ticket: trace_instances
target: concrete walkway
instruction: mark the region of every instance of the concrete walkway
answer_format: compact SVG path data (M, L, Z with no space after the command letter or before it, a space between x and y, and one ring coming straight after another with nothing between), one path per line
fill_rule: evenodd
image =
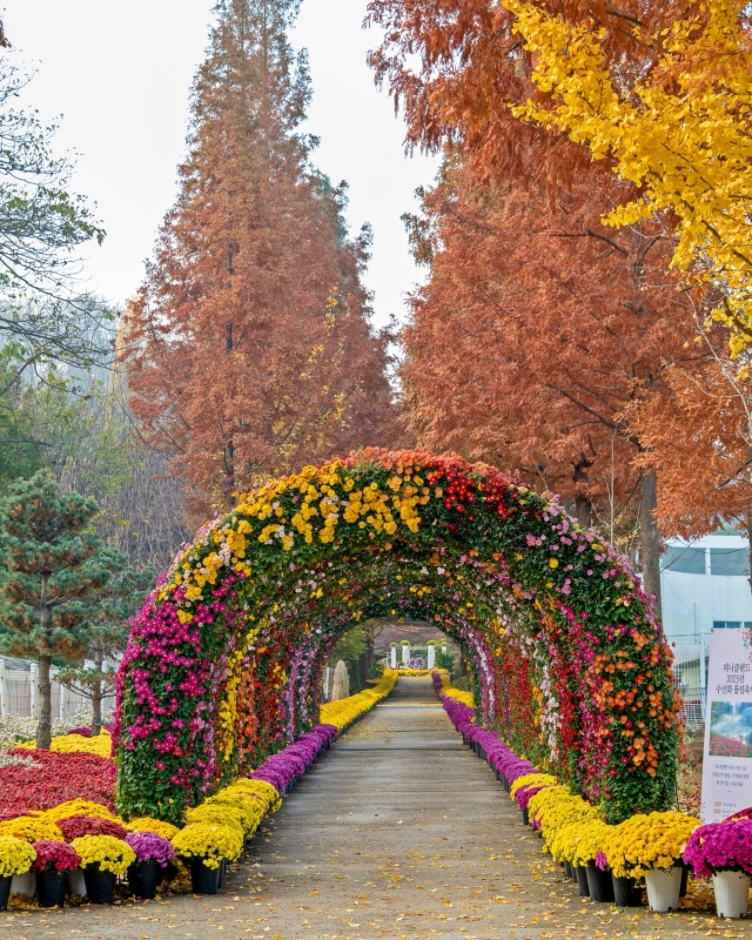
M438 703L427 678L401 678L393 694L330 749L256 836L247 855L235 868L225 890L213 899L175 895L144 903L126 902L118 907L0 914L0 937L15 940L80 936L86 940L205 940L255 938L270 940L374 940L378 938L461 938L491 940L578 937L612 939L705 936L752 937L752 923L720 921L688 910L674 915L652 915L645 908L625 912L578 897L575 886L541 853L541 841L520 824L519 814L486 765L464 747Z

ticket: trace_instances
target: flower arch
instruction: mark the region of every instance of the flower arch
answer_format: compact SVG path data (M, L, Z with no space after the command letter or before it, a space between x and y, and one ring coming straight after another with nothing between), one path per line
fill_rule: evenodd
M118 797L122 812L180 821L186 808L306 732L317 720L322 670L337 637L368 617L398 615L430 620L461 646L475 672L479 720L500 733L517 752L551 771L591 801L604 804L610 820L670 806L675 794L679 724L671 653L626 560L573 521L554 496L536 494L517 480L489 466L422 452L367 451L272 482L249 493L232 513L204 527L158 586L136 619L118 678L115 748L119 766Z

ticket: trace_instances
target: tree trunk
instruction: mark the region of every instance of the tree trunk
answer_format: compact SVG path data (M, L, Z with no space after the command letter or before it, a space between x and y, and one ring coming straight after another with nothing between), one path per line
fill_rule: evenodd
M91 697L92 705L92 721L91 732L92 736L96 736L100 734L101 730L102 712L101 708L103 695L102 690L102 684L101 680L96 680L92 686L92 693ZM94 667L97 672L101 673L103 664L103 657L101 649L95 648L93 654Z
M44 750L49 750L51 746L51 682L50 677L51 659L50 655L40 655L38 661L39 668L38 675L38 689L40 708L40 715L36 735L36 748Z
M52 628L52 614L48 602L48 575L42 574L40 581L40 604L41 648L38 660L38 695L40 712L36 735L36 745L38 749L49 750L51 746L51 682L50 677L51 655L43 651L48 645L48 641Z
M640 480L639 516L640 536L640 558L644 591L649 596L655 596L654 613L659 620L662 616L661 605L660 567L661 545L660 535L655 517L657 506L657 479L654 471L645 471Z

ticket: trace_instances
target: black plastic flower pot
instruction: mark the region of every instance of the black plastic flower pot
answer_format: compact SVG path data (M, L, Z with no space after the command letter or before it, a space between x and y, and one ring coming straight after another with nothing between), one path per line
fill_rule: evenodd
M6 911L10 894L10 889L12 880L12 876L4 876L0 878L0 911Z
M689 869L687 865L682 865L682 874L680 890L680 897L685 897L687 893L688 883L688 879Z
M528 826L529 824L529 813L527 807L521 810L522 821L523 825Z
M571 878L573 873L572 871L572 867L569 861L564 861L564 872L566 877Z
M43 908L58 907L63 907L66 893L67 876L65 871L41 871L36 873L37 891L38 905Z
M579 888L579 894L583 897L589 897L590 893L588 879L587 869L583 867L578 867L575 869L576 873L577 881Z
M192 890L194 894L200 894L213 895L217 893L219 888L220 868L210 868L205 864L203 859L195 858L190 863Z
M127 871L129 887L132 894L143 899L153 899L156 895L157 886L160 882L161 867L155 860L131 865Z
M642 905L642 888L638 887L634 879L625 877L617 877L612 875L615 902L618 907L633 907Z
M227 859L223 858L220 863L219 870L219 879L218 886L220 889L223 885L227 874L228 864Z
M111 872L101 870L95 867L89 866L84 871L84 876L88 900L94 904L111 904L114 899L114 895L116 880L116 875Z
M615 899L613 881L610 871L604 871L594 865L589 865L586 869L586 874L590 897L596 902L601 903L613 903Z

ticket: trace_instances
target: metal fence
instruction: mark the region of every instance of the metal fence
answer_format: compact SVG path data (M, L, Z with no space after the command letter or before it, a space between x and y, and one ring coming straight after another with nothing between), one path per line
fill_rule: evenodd
M682 691L683 709L682 714L688 726L696 725L705 721L706 699L706 689L698 687L685 687Z
M35 662L7 657L0 657L0 716L7 717L35 718L39 716L38 683L38 666ZM89 700L61 685L56 678L57 670L52 667L52 718L64 721L76 713L79 708L89 706ZM114 706L114 697L108 697L103 702L103 712L111 711Z

